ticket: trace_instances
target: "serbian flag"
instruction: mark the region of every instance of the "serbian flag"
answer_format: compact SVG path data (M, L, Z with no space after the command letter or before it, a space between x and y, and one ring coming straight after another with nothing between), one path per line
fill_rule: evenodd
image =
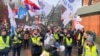
M38 1L39 0L24 0L24 4L25 4L27 10L39 10L40 8Z

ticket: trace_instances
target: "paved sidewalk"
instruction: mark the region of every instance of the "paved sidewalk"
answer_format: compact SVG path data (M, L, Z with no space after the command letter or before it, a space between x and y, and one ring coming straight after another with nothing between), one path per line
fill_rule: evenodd
M96 44L98 49L99 55L100 56L100 45Z
M22 48L21 52L21 56L29 56L27 52L27 50L23 50ZM12 50L9 54L9 56L14 56L12 54Z
M21 56L31 56L31 54L30 49L25 49L27 50L22 49L21 52ZM75 49L74 47L72 51L72 56L77 56L77 48ZM61 51L60 56L64 56L64 52L62 52ZM12 50L9 55L10 56L12 56Z

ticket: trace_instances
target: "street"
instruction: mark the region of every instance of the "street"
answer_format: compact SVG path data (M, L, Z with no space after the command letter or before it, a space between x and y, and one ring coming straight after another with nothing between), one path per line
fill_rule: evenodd
M25 49L27 50L22 49L21 52L21 56L31 56L31 54L30 49ZM75 49L73 49L72 54L72 56L77 56L77 50ZM60 52L60 56L65 56L63 55L64 53L64 52ZM12 56L12 50L9 55Z

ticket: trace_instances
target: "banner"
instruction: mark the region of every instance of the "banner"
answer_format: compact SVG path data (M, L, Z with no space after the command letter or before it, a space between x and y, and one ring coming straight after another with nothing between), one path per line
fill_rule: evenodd
M71 13L70 12L66 10L61 16L62 17L64 26L65 26L72 20L70 16Z
M62 4L67 10L71 11L72 14L75 14L78 9L82 7L82 0L62 0Z
M8 16L10 21L11 27L11 32L10 36L14 35L15 31L15 29L17 26L17 25L14 18L14 14L9 4L7 4L8 10Z
M80 22L82 21L82 18L80 16L76 15L75 15L73 19L74 20Z
M81 23L75 20L74 21L75 27L78 31L78 29L83 29L85 27L81 24L79 24Z
M40 10L35 10L34 12L30 10L28 10L29 14L31 17L41 15L42 13L42 11Z
M39 5L40 3L42 13L45 17L49 15L53 7L53 6L49 4L43 0L39 0Z

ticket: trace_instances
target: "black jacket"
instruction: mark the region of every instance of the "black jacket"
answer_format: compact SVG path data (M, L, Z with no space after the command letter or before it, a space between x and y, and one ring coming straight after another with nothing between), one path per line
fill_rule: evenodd
M33 43L32 42L32 36L30 39L30 46L32 54L41 54L42 52L42 46L39 46ZM42 43L42 38L41 41Z

